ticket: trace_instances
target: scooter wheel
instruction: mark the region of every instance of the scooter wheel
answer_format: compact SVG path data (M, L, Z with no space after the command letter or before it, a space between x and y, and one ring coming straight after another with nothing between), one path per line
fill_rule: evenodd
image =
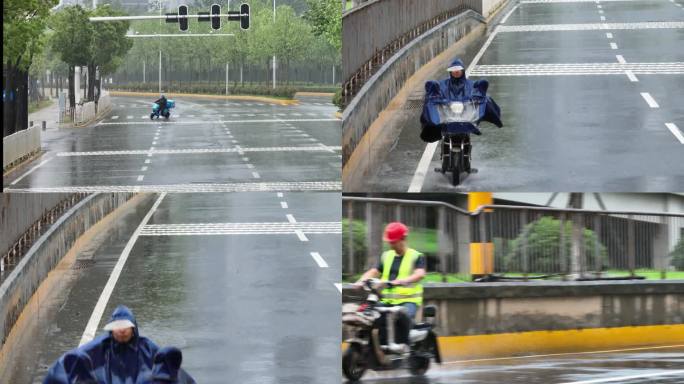
M422 376L426 373L429 368L430 364L430 358L417 356L414 355L410 357L408 362L409 368L410 373L415 376Z
M150 114L150 120L153 120L154 116L154 113Z
M353 344L345 351L342 362L343 374L349 380L353 382L360 380L367 368L365 360L360 346Z

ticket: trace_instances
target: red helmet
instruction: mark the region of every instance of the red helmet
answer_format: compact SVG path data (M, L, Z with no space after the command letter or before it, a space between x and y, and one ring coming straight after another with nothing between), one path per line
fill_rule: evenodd
M384 232L383 240L387 242L394 242L405 239L409 231L407 226L400 222L392 222L387 225Z

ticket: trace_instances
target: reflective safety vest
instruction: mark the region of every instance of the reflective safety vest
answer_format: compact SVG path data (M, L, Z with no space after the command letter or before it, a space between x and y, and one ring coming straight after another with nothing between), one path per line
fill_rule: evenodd
M396 305L409 302L415 303L420 306L423 299L423 287L419 282L408 286L398 286L391 288L386 288L381 292L382 296L382 302L391 305ZM417 260L422 254L412 248L407 248L400 265L399 272L396 279L405 279L409 277L413 274L415 268L415 264ZM382 281L389 281L391 269L394 259L397 255L394 250L390 250L383 253L381 258L383 266L382 277Z

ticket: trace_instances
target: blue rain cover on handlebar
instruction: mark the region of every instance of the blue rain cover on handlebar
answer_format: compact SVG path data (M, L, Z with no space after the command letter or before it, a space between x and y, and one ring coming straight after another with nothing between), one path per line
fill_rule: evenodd
M482 121L487 121L499 127L503 126L501 119L501 112L499 107L492 98L486 95L489 84L487 80L470 81L464 76L458 79L449 78L439 81L428 81L425 85L425 96L422 114L420 120L422 127L420 138L424 141L431 142L440 140L443 132L468 134L473 133L477 135L482 134L477 125Z

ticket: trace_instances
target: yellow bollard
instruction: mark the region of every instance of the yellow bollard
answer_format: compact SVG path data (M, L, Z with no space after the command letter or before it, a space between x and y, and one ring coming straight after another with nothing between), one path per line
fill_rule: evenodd
M491 241L491 236L487 232L487 225L492 209L486 209L480 216L480 225L474 230L478 232L471 238L478 239L470 243L470 272L472 279L474 279L494 273L494 247ZM493 205L493 198L491 192L470 192L468 195L468 211L473 212L483 205Z

